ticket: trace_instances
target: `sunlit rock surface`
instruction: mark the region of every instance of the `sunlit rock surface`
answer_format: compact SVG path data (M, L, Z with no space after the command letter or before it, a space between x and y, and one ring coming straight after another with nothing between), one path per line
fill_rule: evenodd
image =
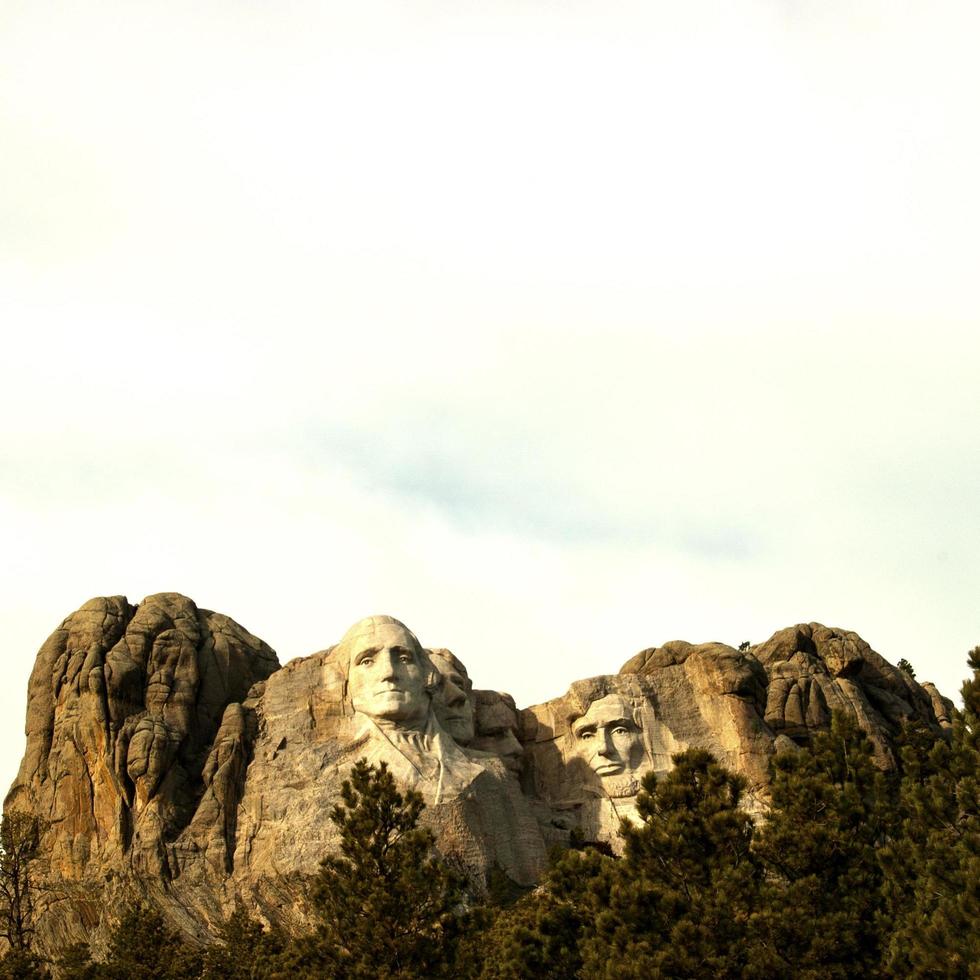
M747 778L749 810L764 810L770 757L781 746L804 743L829 725L831 710L850 712L870 734L881 766L894 764L893 739L905 721L915 718L938 729L949 726L955 709L932 685L921 685L877 654L856 634L807 623L786 629L742 652L720 643L694 644L675 641L637 653L616 673L574 682L561 697L522 710L504 693L475 689L462 657L442 647L425 648L405 625L383 615L358 621L336 645L281 667L272 649L227 617L201 609L184 596L167 592L131 606L124 597L93 599L66 619L42 646L30 681L25 757L4 807L38 814L46 827L44 846L66 897L48 912L38 930L42 947L51 951L83 938L100 945L112 908L141 894L158 903L173 924L200 941L239 900L264 919L288 925L302 921L304 881L339 843L329 815L352 764L360 758L386 763L402 785L422 793L439 851L466 874L476 895L500 871L519 885L532 885L543 871L549 846L575 836L616 844L620 820L636 820L636 799L644 775L668 772L674 752L701 746Z

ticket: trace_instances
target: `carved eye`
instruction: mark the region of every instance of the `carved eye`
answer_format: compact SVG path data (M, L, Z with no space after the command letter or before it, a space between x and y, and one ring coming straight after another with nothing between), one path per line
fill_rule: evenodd
M629 735L629 730L624 726L617 726L613 731L613 735Z
M408 664L412 662L412 658L410 654L406 653L399 654L399 661L404 664Z
M585 730L578 733L579 739L584 740L590 739L594 736L594 732L590 730Z
M368 656L363 658L358 662L358 666L371 666L373 663L373 657Z

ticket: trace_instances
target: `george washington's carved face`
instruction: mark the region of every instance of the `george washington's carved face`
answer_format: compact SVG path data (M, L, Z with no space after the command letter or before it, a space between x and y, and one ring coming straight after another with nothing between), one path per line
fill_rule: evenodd
M377 721L390 723L400 727L413 727L424 721L429 711L431 701L429 690L431 668L416 638L406 627L394 621L388 622L375 618L362 621L350 630L341 643L349 647L348 693L355 710Z
M576 750L602 780L627 776L637 771L642 763L644 749L641 733L633 717L633 710L623 696L612 694L591 703L586 714L575 720L571 726Z

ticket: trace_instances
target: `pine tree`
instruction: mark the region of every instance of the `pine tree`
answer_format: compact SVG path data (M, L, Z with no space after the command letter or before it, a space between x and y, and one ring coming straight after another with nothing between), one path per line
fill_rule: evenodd
M689 750L674 756L675 768L658 782L652 774L645 777L637 805L642 824L622 823L624 857L617 859L593 849L569 852L556 863L538 890L520 901L489 930L483 980L514 980L582 978L740 978L748 959L747 928L760 885L760 868L752 853L753 821L740 807L744 781L721 766L704 750Z
M3 815L0 825L0 938L6 940L8 949L0 959L0 978L22 978L26 980L37 980L50 976L45 965L32 949L36 919L48 906L55 896L44 875L45 865L40 852L42 824L33 814L14 811Z
M65 949L57 960L58 975L61 980L98 980L98 967L93 961L90 946L82 941L71 945Z
M341 835L341 855L324 858L311 895L319 923L316 937L293 948L294 975L343 978L412 978L451 976L458 937L456 914L462 894L462 880L433 854L434 836L417 825L425 804L415 791L399 792L385 762L375 767L363 759L354 765L350 779L342 784L342 804L335 806L330 816Z
M252 918L242 906L238 906L228 919L219 927L217 939L204 953L201 980L256 980L274 975L283 964L278 962L286 942L277 929L265 929L261 923Z
M45 906L45 902L50 896L50 890L44 882L40 845L42 827L40 821L32 814L14 811L4 814L0 826L0 937L6 941L11 951L20 954L31 953L35 919Z
M0 959L0 980L49 980L50 974L41 959L30 951L22 950L8 950Z
M584 976L627 978L668 977L740 977L747 959L746 928L759 886L759 869L752 854L753 820L739 807L745 781L722 766L705 750L691 749L673 756L675 768L658 782L651 773L646 776L637 802L642 825L622 824L625 856L592 883L596 913L594 923L582 943Z
M752 927L752 953L746 976L801 978L805 980L878 975L880 941L876 925L881 902L881 874L875 849L886 837L891 810L888 779L874 765L872 745L850 716L834 713L831 731L816 736L809 750L790 751L776 755L771 786L772 808L756 840L756 854L768 872Z
M111 936L106 961L94 965L94 972L84 974L97 980L196 980L201 971L201 955L182 941L178 934L167 927L159 911L146 903L139 902L127 908Z
M952 732L947 738L917 729L907 733L902 753L903 769L900 804L901 832L881 853L887 902L884 917L890 932L883 959L892 976L969 978L980 976L980 745L980 646L969 652L968 663L974 675L962 686L963 712L954 719Z
M539 887L509 907L497 911L489 928L470 938L470 946L475 949L477 966L470 974L484 980L563 980L580 975L582 966L581 942L591 931L596 912L597 884L616 862L609 856L593 848L573 849L555 857L555 862Z

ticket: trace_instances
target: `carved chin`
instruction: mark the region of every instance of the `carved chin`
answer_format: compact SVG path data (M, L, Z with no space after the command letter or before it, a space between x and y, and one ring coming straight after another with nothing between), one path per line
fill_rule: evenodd
M463 718L457 718L455 719L447 719L444 724L445 729L452 738L461 744L466 744L472 740L474 736L474 730L472 724L470 724Z
M616 776L602 779L603 790L609 798L623 798L636 796L640 788L640 781L630 773L626 773Z

